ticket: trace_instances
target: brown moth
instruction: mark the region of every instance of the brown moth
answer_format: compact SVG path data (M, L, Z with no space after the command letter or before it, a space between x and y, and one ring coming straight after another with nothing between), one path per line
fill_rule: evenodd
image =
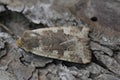
M69 27L57 27L43 28L32 30L25 31L23 35L20 39L17 40L17 45L22 48L26 51L31 52L34 54L41 56L57 59L71 62L80 63L89 63L91 60L91 55L88 44L89 40L88 36L89 30L89 28L87 27L81 27L71 26Z

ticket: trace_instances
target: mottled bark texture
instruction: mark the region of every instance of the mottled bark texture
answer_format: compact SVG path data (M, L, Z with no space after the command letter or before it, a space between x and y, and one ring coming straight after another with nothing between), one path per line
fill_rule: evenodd
M120 80L120 0L0 0L0 80ZM92 54L92 61L88 64L78 64L59 60L43 57L35 55L29 52L27 52L21 49L17 46L16 45L16 39L17 39L22 35L25 30L31 30L41 28L50 27L52 26L85 26L90 28L89 38L90 38L89 44L88 44Z

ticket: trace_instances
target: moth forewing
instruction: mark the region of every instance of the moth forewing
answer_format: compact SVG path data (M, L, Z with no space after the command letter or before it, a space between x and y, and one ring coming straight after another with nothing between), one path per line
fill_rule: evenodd
M71 62L80 63L89 63L91 60L91 54L88 46L89 38L88 39L89 28L87 27L80 27L72 26L70 27L54 27L38 29L33 30L29 31L26 31L21 38L17 40L17 45L22 48L33 53L34 54L41 56L63 60Z

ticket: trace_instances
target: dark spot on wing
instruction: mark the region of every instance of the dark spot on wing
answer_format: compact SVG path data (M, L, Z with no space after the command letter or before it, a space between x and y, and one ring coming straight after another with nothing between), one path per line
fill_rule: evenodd
M23 46L28 50L32 50L34 48L39 47L40 43L39 45L39 34L29 31L26 31L21 39L22 43L23 43L22 46ZM30 36L33 35L35 36Z
M43 50L46 51L54 52L53 51L53 50L57 50L58 51L58 55L62 56L64 53L64 51L69 50L67 51L71 51L74 50L75 42L69 42L67 43L68 40L72 39L72 36L65 34L63 30L61 29L62 30L57 30L59 31L55 33L51 31L44 31L43 34L44 34L41 39L42 39L41 42L43 46L44 44L44 46Z

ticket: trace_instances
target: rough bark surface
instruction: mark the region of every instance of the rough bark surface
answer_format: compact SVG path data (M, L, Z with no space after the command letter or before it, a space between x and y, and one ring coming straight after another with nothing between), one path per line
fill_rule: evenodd
M0 80L120 80L120 0L0 0ZM82 25L87 26L92 30L89 34L90 41L89 44L90 49L92 53L92 61L88 64L78 64L47 58L35 55L31 53L25 51L21 49L16 46L16 39L17 39L22 35L25 30L30 30L54 26L80 26Z

